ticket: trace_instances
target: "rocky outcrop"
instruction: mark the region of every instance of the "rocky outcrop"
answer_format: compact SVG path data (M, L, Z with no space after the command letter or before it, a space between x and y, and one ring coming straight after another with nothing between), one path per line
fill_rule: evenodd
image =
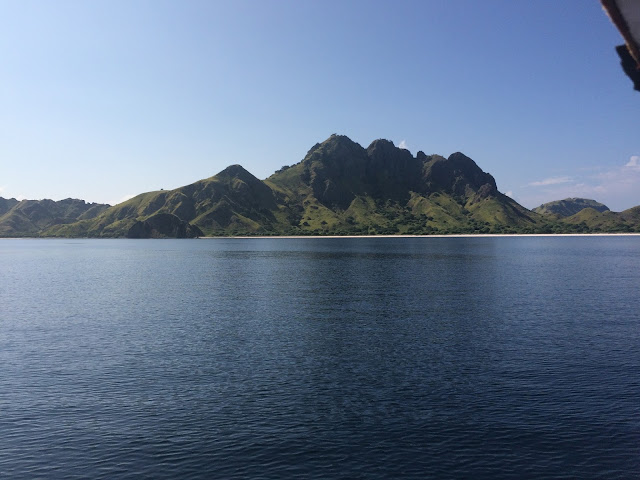
M313 146L301 162L282 168L265 180L260 180L239 165L232 165L213 176L176 189L142 193L114 207L85 204L70 199L60 202L44 201L18 202L11 200L0 202L0 211L11 209L0 217L0 235L18 235L70 237L187 238L208 235L357 235L361 234L504 233L568 232L585 231L592 225L600 230L627 231L638 228L635 212L630 212L624 219L610 215L574 218L571 222L531 212L498 191L494 177L480 168L472 159L459 152L446 157L419 152L415 155L385 139L374 140L366 149L346 136L334 134L324 141Z
M485 172L471 159L460 152L456 152L446 159L440 156L435 155L425 162L425 171L424 180L429 191L437 191L468 199L478 192L484 198L497 194L497 188L495 180L491 175Z
M334 134L323 143L314 145L300 165L300 179L312 189L314 197L329 208L346 209L357 196L369 196L377 200L408 201L412 191L427 195L436 192L459 196L466 201L480 191L480 198L496 196L498 192L494 178L481 170L473 160L461 153L454 153L448 159L437 155L429 156L420 151L414 158L408 150L397 147L389 140L377 139L365 149L345 136ZM275 183L279 183L281 175L275 174L269 179Z

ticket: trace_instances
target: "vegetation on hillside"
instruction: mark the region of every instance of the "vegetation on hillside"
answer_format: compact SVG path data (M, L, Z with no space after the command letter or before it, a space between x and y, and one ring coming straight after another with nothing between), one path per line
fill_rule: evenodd
M115 206L88 204L80 200L44 201L22 201L0 199L0 236L107 237L128 237L133 238L250 235L329 235L534 233L640 232L640 206L617 214L592 200L572 199L546 204L532 212L498 191L494 178L461 152L445 157L418 152L416 156L386 140L376 140L366 149L345 136L333 135L324 142L314 145L301 162L281 169L262 182L238 164L230 166L214 176L173 190L146 192Z
M603 204L591 199L579 198L566 198L568 199L554 201L543 204L533 209L534 212L544 215L553 215L559 218L564 218L574 215L587 208L591 208L599 212L609 211L609 208Z

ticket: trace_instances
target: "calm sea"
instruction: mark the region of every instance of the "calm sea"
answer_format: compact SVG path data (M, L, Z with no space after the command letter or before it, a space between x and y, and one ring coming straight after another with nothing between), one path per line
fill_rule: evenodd
M191 240L0 240L0 478L323 478L458 478L480 479L523 478L639 478L640 472L640 237L523 237L513 238L229 239Z

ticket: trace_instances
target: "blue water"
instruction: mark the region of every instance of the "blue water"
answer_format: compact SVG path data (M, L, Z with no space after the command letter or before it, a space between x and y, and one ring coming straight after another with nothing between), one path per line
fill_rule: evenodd
M524 237L514 238L115 240L0 240L0 478L477 478L639 478L640 470L640 237Z

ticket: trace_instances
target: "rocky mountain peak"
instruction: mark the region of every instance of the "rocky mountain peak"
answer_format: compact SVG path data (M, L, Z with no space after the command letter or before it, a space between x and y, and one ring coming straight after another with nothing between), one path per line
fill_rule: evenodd
M223 177L238 178L242 179L250 177L256 178L249 172L245 168L238 164L234 164L227 167L216 175L218 177Z
M390 140L378 139L365 148L343 135L334 135L313 146L302 161L281 169L263 182L239 165L231 165L216 175L173 190L144 193L113 207L71 199L59 201L20 201L0 198L0 236L124 236L143 237L264 234L390 234L558 232L611 231L640 231L640 207L619 213L595 211L607 207L587 199L565 199L574 203L588 203L590 208L566 219L534 214L497 190L494 178L463 153L457 152L446 158L436 154L427 155L421 150L413 157L409 151L395 146Z
M430 161L425 164L425 179L430 188L437 191L440 190L458 196L469 198L479 191L482 187L482 195L484 198L494 195L498 193L495 179L489 174L485 172L470 158L460 152L452 153L447 159L436 155L431 157Z

